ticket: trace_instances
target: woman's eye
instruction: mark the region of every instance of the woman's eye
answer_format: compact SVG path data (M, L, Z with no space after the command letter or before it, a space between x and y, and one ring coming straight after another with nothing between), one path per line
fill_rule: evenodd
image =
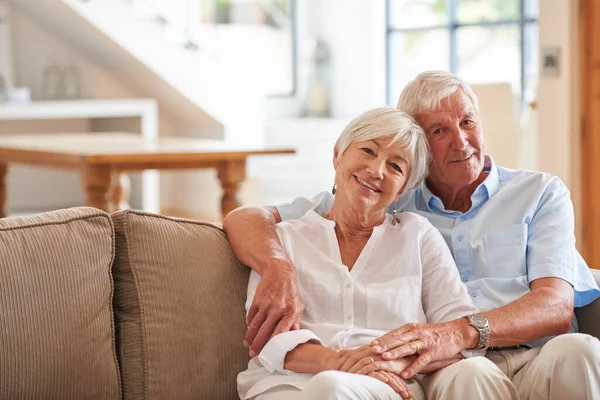
M401 173L403 172L400 166L394 163L390 163L391 167Z
M369 154L374 155L373 149L372 151L370 148L361 148L361 150Z

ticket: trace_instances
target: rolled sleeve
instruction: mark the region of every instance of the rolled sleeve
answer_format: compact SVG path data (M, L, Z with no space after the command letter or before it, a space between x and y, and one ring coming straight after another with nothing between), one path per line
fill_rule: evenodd
M289 373L293 372L284 369L284 363L287 353L291 351L301 344L314 340L321 344L320 340L311 330L302 329L300 330L290 331L279 334L270 339L258 356L258 359L263 366L271 373L276 372L285 373Z
M541 278L553 277L562 279L574 286L576 280L575 273L577 265L575 245L573 208L568 189L557 177L550 181L541 196L538 207L529 225L527 248L527 254L528 276L529 282Z

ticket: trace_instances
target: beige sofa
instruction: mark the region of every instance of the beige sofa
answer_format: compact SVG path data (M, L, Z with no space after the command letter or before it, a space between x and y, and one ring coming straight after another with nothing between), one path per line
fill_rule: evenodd
M241 265L233 255L223 231L215 225L133 211L120 212L110 215L92 208L80 207L32 216L0 220L0 399L237 399L235 380L237 373L245 368L249 357L241 344L244 332L244 303L249 269ZM577 312L582 330L600 335L600 301Z

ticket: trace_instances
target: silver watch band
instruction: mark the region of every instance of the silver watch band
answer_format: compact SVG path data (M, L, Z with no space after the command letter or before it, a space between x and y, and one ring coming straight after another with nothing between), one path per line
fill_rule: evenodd
M474 349L479 350L485 349L489 347L490 339L490 329L488 320L484 317L478 314L474 314L467 316L470 325L477 329L479 333L479 339L477 347Z

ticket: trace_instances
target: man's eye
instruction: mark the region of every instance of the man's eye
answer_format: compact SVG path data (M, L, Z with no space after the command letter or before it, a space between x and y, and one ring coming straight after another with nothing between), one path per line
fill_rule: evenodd
M470 120L467 120L463 121L463 124L469 126L473 125L474 123L474 121Z
M373 149L372 151L370 148L361 148L361 150L369 154L374 155Z
M432 132L432 134L436 135L441 133L442 131L442 129L440 128L437 129Z

